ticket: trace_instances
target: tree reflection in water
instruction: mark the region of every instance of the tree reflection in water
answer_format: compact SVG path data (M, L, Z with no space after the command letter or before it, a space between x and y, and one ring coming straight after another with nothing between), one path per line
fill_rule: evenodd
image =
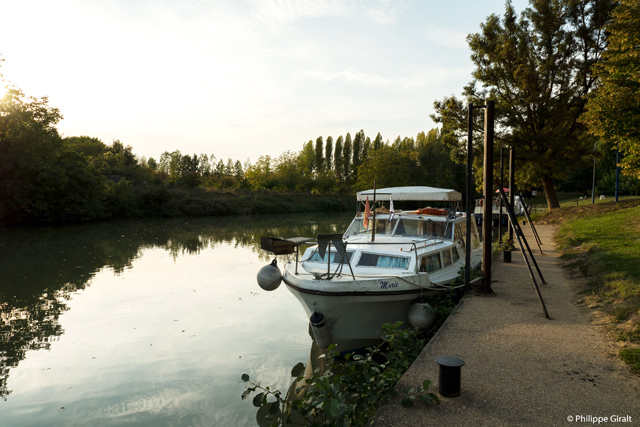
M52 342L65 332L58 319L68 308L66 303L73 294L90 286L92 278L102 269L110 269L119 274L132 266L132 262L147 248L163 248L175 258L187 254L199 254L201 250L225 244L249 248L263 260L269 260L269 255L260 249L260 236L286 237L299 236L315 237L317 233L336 233L344 231L353 214L322 214L268 215L253 217L220 217L115 221L71 226L20 228L0 228L0 352L0 398L6 400L11 391L7 386L10 370L24 360L28 350L49 349Z

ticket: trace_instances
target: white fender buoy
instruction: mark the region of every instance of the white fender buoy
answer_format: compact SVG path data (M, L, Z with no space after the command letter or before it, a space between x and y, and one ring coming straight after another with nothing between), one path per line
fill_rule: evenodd
M435 315L432 311L431 307L426 301L425 297L420 297L411 307L408 314L409 321L411 325L419 329L425 329L433 324L435 320Z
M277 289L281 283L282 277L279 269L277 266L277 259L274 259L271 264L266 265L260 269L257 275L257 279L259 286L263 289L267 291L271 291Z
M331 343L329 332L323 315L318 312L314 312L310 318L310 325L317 345L321 348L327 348Z

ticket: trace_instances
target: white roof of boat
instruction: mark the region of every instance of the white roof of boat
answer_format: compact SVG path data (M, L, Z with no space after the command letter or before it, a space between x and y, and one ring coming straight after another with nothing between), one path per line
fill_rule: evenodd
M409 186L405 187L395 187L375 189L376 201L386 201L392 198L397 201L405 200L420 201L457 201L461 200L461 193L454 190L423 186ZM365 201L368 197L370 201L373 201L374 189L357 192L357 201Z

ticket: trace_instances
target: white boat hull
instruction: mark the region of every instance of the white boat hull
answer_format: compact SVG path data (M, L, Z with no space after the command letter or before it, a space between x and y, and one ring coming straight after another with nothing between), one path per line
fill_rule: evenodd
M400 321L409 326L408 314L413 304L420 295L429 295L443 291L429 288L429 279L427 274L413 275L405 277L392 277L359 278L355 281L347 273L330 281L314 279L310 274L307 279L302 279L291 272L294 262L285 266L283 280L290 292L300 301L308 318L316 311L324 316L331 342L337 345L336 350L344 351L367 347L380 342L383 324Z

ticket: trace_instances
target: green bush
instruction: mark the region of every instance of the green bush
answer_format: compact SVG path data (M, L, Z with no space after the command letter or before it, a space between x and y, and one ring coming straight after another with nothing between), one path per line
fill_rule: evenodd
M395 386L426 344L419 336L417 329L402 328L402 322L383 325L383 342L379 345L368 349L364 354L354 353L347 353L343 357L330 346L328 352L329 357L324 372L318 369L309 377L303 377L304 365L300 363L294 367L291 373L296 385L299 398L291 400L286 399L279 390L272 391L270 387L262 387L259 382L251 382L242 394L242 399L246 399L254 392L259 391L253 398L252 402L273 426L289 423L295 417L306 426L355 426L366 425L383 401L397 393ZM427 404L439 403L439 399L436 395L427 391L432 381L425 380L420 387L403 389L402 405L406 407L413 406L415 399ZM249 375L243 373L242 380L246 382L251 381Z

